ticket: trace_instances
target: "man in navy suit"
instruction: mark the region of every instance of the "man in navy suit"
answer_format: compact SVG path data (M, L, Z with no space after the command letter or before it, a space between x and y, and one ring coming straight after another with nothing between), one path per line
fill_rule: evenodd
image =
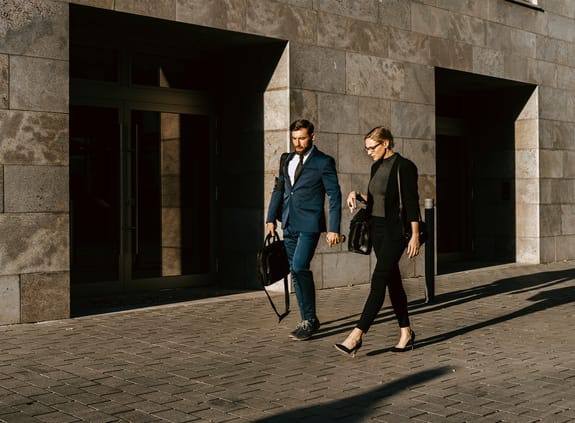
M315 287L310 264L315 252L321 233L327 230L326 241L330 247L340 241L341 195L334 159L318 150L313 144L315 137L313 124L301 118L290 125L290 133L295 152L283 154L280 163L280 170L271 197L266 220L266 233L275 234L276 220L281 220L285 245L299 308L302 320L290 335L294 340L307 340L321 327L316 314ZM324 207L326 193L329 199L329 231L327 227Z

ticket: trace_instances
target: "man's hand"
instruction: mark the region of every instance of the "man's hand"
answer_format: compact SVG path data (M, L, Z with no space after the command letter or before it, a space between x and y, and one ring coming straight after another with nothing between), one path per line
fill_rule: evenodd
M275 236L275 224L272 222L267 222L266 225L265 230L266 234L270 234L273 236Z
M326 239L328 246L330 246L330 247L340 242L340 236L338 233L334 232L327 232Z

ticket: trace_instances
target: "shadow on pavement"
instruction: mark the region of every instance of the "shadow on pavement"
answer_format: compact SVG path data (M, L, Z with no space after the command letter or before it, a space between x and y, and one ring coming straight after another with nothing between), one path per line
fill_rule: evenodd
M374 415L374 411L378 402L398 394L398 392L408 389L413 386L422 384L451 372L451 368L443 367L417 373L383 385L375 389L340 400L328 402L323 404L296 409L262 419L255 420L255 422L283 423L303 421L307 423L322 423L336 420L343 423L351 423L365 420L367 415ZM385 408L381 405L380 415L386 414Z

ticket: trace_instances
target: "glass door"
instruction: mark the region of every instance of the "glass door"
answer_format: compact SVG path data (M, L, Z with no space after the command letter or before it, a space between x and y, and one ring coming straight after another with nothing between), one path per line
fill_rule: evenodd
M157 287L187 286L197 281L205 283L215 268L212 218L214 201L212 124L209 114L159 111L162 107L130 105L126 103L118 107L84 106L70 106L71 280L74 287L92 285L98 292Z

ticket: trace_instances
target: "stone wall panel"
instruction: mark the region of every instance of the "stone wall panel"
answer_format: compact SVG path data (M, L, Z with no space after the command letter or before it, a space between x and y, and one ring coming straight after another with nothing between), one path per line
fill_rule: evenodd
M68 5L63 2L40 0L4 0L1 7L0 22L0 51L3 53L67 60L68 56Z
M39 212L67 212L69 207L69 188L68 167L62 166L32 166L4 165L4 202L5 212L16 213Z
M389 58L394 60L403 61L411 63L417 63L426 65L430 63L430 44L429 37L421 34L395 29L390 29Z
M398 99L405 85L405 72L403 63L377 57L351 53L347 53L347 94L388 99Z
M318 104L319 118L318 123L321 131L330 132L347 133L358 133L359 114L358 113L358 97L341 95L323 94L318 94Z
M0 55L0 109L4 109L8 108L9 104L9 62L8 55Z
M126 12L145 16L149 16L158 18L174 20L176 19L176 0L115 0L114 4L117 11Z
M378 12L378 0L365 0L361 1L353 0L322 0L320 1L315 1L314 5L318 10L352 18L361 21L375 22L377 20Z
M389 31L385 26L343 17L331 14L322 13L319 15L318 30L318 45L327 47L342 49L385 57L388 55ZM342 34L347 34L343 38Z
M457 70L471 72L473 67L473 50L471 46L463 43L459 43L448 40L444 40L436 38L432 38L430 41L430 61L432 65Z
M197 24L219 28L239 31L245 29L246 4L246 0L213 0L209 1L201 0L177 0L176 10L177 20L181 22Z
M404 29L407 30L411 28L411 3L404 0L379 0L379 8L378 21L385 25L396 28Z
M25 273L44 272L67 271L69 267L69 220L67 214L49 214L45 213L23 214L0 214L0 233L2 233L2 239L0 243L0 275L11 275Z
M69 87L68 70L68 63L64 61L18 56L11 56L10 61L10 109L34 111L68 112Z
M38 273L26 274L21 276L21 296L22 304L21 308L22 318L22 322L27 323L41 321L62 319L70 318L69 294L70 288L70 276L68 272L61 272L57 273Z
M49 164L68 165L68 116L64 114L41 113L18 111L0 111L0 162L6 164Z
M12 275L8 276L0 276L0 325L20 323L21 316L20 313L20 278L16 275Z
M291 87L295 89L303 89L343 94L346 90L346 59L345 52L337 50L299 44L290 42L290 75Z
M317 35L317 12L280 3L267 2L263 2L259 0L247 0L246 27L246 31L254 33L302 43L315 43Z

